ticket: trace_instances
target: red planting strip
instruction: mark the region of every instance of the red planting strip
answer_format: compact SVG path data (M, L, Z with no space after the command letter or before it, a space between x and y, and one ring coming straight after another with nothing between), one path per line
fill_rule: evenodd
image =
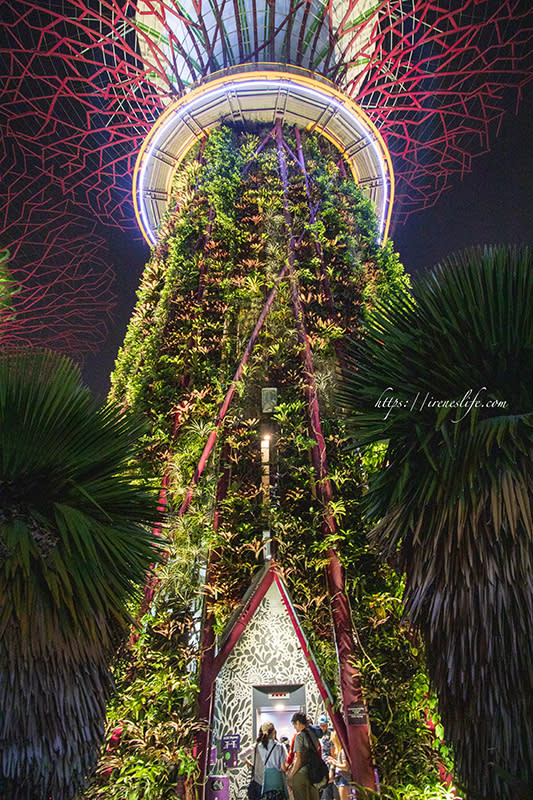
M243 633L273 581L274 577L274 566L271 564L270 568L265 574L259 585L247 605L243 610L230 632L227 639L215 658L213 664L212 681L217 675Z
M327 582L331 601L332 618L340 670L340 682L346 723L347 757L350 763L353 778L356 783L375 790L376 785L371 753L368 724L354 726L348 723L350 705L362 706L362 692L360 678L355 666L356 657L349 604L345 591L343 570L337 555L332 548L328 548ZM326 537L336 532L335 520L329 509L332 493L327 470L326 448L321 426L319 405L310 346L305 326L303 309L299 296L297 278L294 271L295 255L295 245L288 199L288 177L284 151L281 123L277 122L276 129L279 164L284 190L284 215L290 238L288 265L292 303L303 364L307 382L306 394L308 405L310 434L316 443L312 451L313 464L318 477L317 489L324 511L323 533Z
M320 268L322 283L328 307L334 319L336 315L332 292L329 280L325 266L323 249L319 241L315 238L314 246L320 263ZM311 200L309 185L309 179L307 173L299 129L295 126L295 136L297 144L298 162L304 175L306 191L311 224L315 221L316 213L319 206L313 207ZM345 361L344 354L344 349L340 341L335 340L334 345L335 352L340 365L344 365Z
M275 298L279 284L285 276L288 268L287 263L281 271L269 295L253 331L237 369L216 420L215 427L208 438L183 502L178 515L183 516L189 508L195 489L204 470L227 412L236 390L237 384L241 377L245 366L253 350L258 336Z
M268 142L274 135L275 131L273 129L266 135L249 160L244 167L242 174L245 175L256 157L257 157Z

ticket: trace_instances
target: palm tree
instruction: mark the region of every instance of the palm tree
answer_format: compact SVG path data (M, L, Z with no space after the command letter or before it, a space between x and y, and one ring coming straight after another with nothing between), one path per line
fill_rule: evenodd
M158 538L146 529L158 518L156 494L144 489L129 465L135 453L139 431L134 423L110 405L97 403L82 383L78 369L66 357L35 351L16 351L0 355L0 729L0 780L3 796L15 800L62 800L76 795L96 759L102 739L106 702L112 687L109 665L111 657L130 620L127 607L159 552Z
M375 545L405 573L405 601L407 618L423 633L431 679L437 691L445 735L454 748L457 779L464 784L468 797L495 800L513 797L509 775L530 786L533 780L533 533L532 510L533 466L533 254L529 248L494 247L469 251L451 258L415 283L412 296L399 296L380 306L368 324L363 340L350 346L349 364L341 377L339 400L348 412L355 447L387 441L383 467L370 477L365 505Z

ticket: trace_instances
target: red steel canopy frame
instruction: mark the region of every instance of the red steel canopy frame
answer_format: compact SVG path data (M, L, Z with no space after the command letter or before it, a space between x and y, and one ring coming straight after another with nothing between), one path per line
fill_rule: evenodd
M133 227L131 208L131 175L139 146L166 104L188 88L175 66L186 63L189 80L201 80L217 69L230 67L241 61L269 61L270 49L253 47L254 19L248 23L248 33L237 25L233 50L218 44L224 40L221 25L202 29L202 19L208 8L231 10L238 22L238 3L189 2L197 17L180 15L172 0L55 0L3 0L1 14L3 69L0 118L7 141L16 139L24 172L18 175L20 188L37 174L46 174L67 196L86 202L100 221ZM530 3L519 0L377 0L348 0L344 3L330 1L321 6L321 23L330 25L333 51L312 58L312 43L305 52L290 50L291 63L317 69L360 105L383 135L392 156L397 183L396 220L434 203L454 178L470 171L472 157L487 150L506 110L519 99L522 88L532 77L533 10ZM301 3L293 2L272 33L280 35ZM183 44L172 27L177 14L182 23ZM155 18L161 21L157 32L146 24ZM3 180L7 188L12 183L9 170ZM33 204L30 190L24 202ZM274 15L277 3L268 3Z
M63 304L86 320L104 319L112 307L111 275L90 226L94 222L136 231L131 192L132 174L139 147L166 104L212 73L246 61L254 63L281 59L326 77L360 105L383 136L393 160L396 181L395 222L415 211L433 205L454 179L471 170L472 157L487 150L506 110L519 100L522 88L532 77L533 10L529 0L334 0L322 4L314 0L275 0L253 3L254 12L236 1L175 0L1 0L0 120L2 182L0 186L1 229L0 248L9 248L19 287L35 293L35 267L41 256L28 253L13 261L18 246L32 238L38 220L40 241L46 241L47 265L37 270L44 292L56 279L47 275L48 264L79 283L79 288ZM68 217L86 243L85 264L94 255L84 283L78 270L79 253L64 248L54 220L47 212L51 197L69 200ZM48 308L48 323L41 340L53 344L55 336L74 351L94 350L105 335L105 323L81 325L94 331L87 341L76 326L66 338L60 322L61 313Z

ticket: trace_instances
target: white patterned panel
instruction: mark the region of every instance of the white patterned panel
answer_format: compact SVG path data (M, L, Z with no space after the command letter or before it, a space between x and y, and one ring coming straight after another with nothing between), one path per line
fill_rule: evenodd
M324 712L324 706L318 688L300 645L277 585L273 582L218 675L215 690L213 737L212 746L218 745L223 736L237 733L241 735L241 750L253 744L253 686L305 684L306 711L314 721ZM250 770L244 764L238 768L229 769L230 783L230 800L246 800L246 786L250 778ZM222 760L218 757L211 774L223 774Z

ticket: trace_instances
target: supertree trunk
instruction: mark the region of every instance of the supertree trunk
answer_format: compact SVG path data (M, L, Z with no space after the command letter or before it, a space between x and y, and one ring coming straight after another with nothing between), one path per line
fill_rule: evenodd
M170 503L182 528L200 515L214 516L213 533L197 532L208 558L200 683L200 717L207 728L214 679L213 661L216 636L233 606L239 601L262 557L261 542L266 500L262 497L259 447L261 424L268 424L261 409L261 387L274 386L278 391L278 407L270 422L279 474L273 498L267 499L269 524L277 545L277 557L299 601L308 593L324 600L307 620L308 635L330 641L324 667L337 685L343 715L336 718L356 783L375 787L367 721L350 725L349 708L365 711L356 664L358 657L337 543L347 534L339 530L339 503L354 501L353 489L334 492L329 475L329 461L338 472L344 462L339 447L343 427L330 396L342 336L355 333L367 307L380 292L403 285L402 272L390 248L378 246L376 222L369 204L348 176L337 151L327 142L283 128L279 122L272 128L261 125L253 135L223 127L192 154L176 179L170 212L166 219L114 377L115 395L148 414L152 421L151 453L157 470L167 470ZM204 733L198 741L204 763L208 739ZM202 584L204 567L197 563L197 581ZM180 409L179 426L175 424L176 409Z
M339 666L339 673L344 716L344 745L351 767L353 779L356 783L369 788L376 788L367 727L349 725L349 707L355 703L362 704L363 700L359 674L355 666L357 656L352 628L351 616L342 567L337 554L331 546L327 551L326 576L331 605L333 626ZM288 264L291 302L299 345L304 376L309 433L315 443L312 448L312 460L317 479L317 492L322 508L323 515L322 528L325 539L336 536L337 525L330 507L333 494L328 472L326 445L322 429L320 407L311 348L306 326L304 309L300 298L301 290L295 268L297 264L295 235L289 200L289 180L281 122L276 124L276 139L280 172L283 186L283 207L286 230L289 240ZM296 140L300 143L299 164L306 176L300 137Z

